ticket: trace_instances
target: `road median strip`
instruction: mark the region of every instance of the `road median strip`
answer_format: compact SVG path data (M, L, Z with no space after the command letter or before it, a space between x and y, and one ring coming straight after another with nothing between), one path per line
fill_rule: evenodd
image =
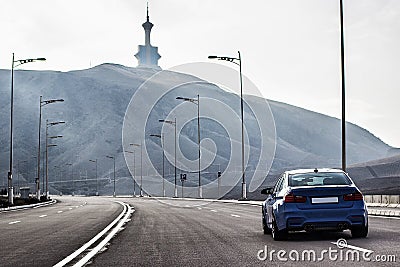
M20 210L24 210L30 208L35 208L42 207L50 205L57 203L57 201L55 200L50 200L50 201L38 203L26 205L15 206L6 208L1 208L0 211L1 212L15 211Z
M77 250L53 266L55 267L59 267L68 265L72 265L76 267L83 266L91 260L96 254L100 252L115 235L121 230L123 226L128 220L131 215L134 211L128 204L121 202L115 201L123 206L123 210L118 216L118 217L99 233L88 242L82 246ZM104 237L102 241L99 240Z

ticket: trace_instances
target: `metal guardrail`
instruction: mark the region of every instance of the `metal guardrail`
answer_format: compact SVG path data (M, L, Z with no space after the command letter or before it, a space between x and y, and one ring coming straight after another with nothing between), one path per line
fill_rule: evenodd
M390 206L396 207L400 205L400 195L364 195L365 202L369 204L380 204L376 206L385 206L392 207Z

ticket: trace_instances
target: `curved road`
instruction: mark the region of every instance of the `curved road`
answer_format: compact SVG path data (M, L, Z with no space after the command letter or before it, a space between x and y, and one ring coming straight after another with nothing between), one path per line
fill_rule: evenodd
M366 266L392 266L400 263L400 219L370 217L370 233L367 239L352 239L349 231L338 233L312 234L298 233L291 236L290 240L278 242L273 240L270 235L263 235L261 225L261 207L241 204L219 203L208 203L197 200L166 200L162 202L148 198L131 198L122 200L130 204L136 209L131 222L127 225L125 230L116 237L106 252L97 256L94 260L93 266L263 266L267 265L271 266L319 266L323 264L327 266ZM271 250L284 250L288 253L292 250L297 250L301 253L305 250L316 250L317 259L322 250L331 248L338 250L337 246L330 242L335 242L340 238L347 238L348 244L375 251L372 255L395 255L398 263L388 262L384 263L353 262L330 260L326 254L324 262L297 262L289 260L285 262L279 261L275 252L272 262L268 258L261 262L257 257L258 250L262 250L267 246L269 254Z
M110 198L84 198L60 197L57 204L44 207L13 211L4 212L0 213L0 266L52 266L76 250L92 238L118 216L122 209L121 205L115 202Z
M391 218L370 217L370 233L367 239L352 239L349 232L316 234L295 233L286 241L273 241L271 236L262 234L260 206L193 200L167 199L161 200L146 198L117 198L117 200L128 203L136 209L132 217L123 230L113 239L107 249L93 259L91 266L266 266L378 266L391 266L398 265L400 261L400 220ZM52 206L13 212L0 213L0 266L52 266L80 247L108 225L120 213L122 208L110 198L93 197L87 198L60 197L61 202ZM341 250L334 244L339 238L345 238L350 245L374 251L370 258L375 261L377 256L395 256L397 262L376 262L331 260L326 253L322 262L308 260L297 262L290 259L288 255L294 249L301 255L304 251L315 250L317 261L322 251L328 249L345 252L346 248ZM265 247L268 251L267 256L272 255L272 259L259 260L257 256L263 257ZM287 253L282 256L287 262L280 261L278 257L279 249Z

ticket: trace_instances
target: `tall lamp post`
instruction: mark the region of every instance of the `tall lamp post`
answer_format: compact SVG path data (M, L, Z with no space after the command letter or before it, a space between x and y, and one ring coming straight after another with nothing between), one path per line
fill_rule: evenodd
M164 136L161 134L150 134L150 136L160 138L162 143L161 145L162 149L162 196L165 197L165 170L164 157L165 159L164 150L163 144L164 142Z
M42 107L49 104L57 102L62 102L65 100L63 99L58 99L42 100L42 96L40 96L39 109L39 118L38 137L38 146L37 169L37 178L35 179L36 185L36 196L39 200L40 196L40 164L41 136L41 123L42 111Z
M24 163L29 162L25 160L23 161L18 160L17 167L18 172L17 179L17 187L18 187L16 191L16 193L19 193L20 187L20 178L19 180L20 172L20 163Z
M345 113L346 109L345 90L345 66L344 43L344 39L343 18L343 2L344 1L340 0L340 17L341 39L341 76L342 98L342 118L341 122L342 126L342 170L346 172L346 118Z
M133 146L140 147L141 151L140 163L141 167L141 171L140 186L140 197L143 197L143 178L142 180L143 176L143 152L142 154L143 150L143 144L132 143L129 145Z
M91 162L95 163L96 179L96 196L98 196L98 178L97 163L97 159L93 160L88 160Z
M198 188L198 196L199 198L203 198L202 196L201 177L201 156L200 137L200 112L200 106L199 95L197 95L197 99L182 97L178 97L175 99L186 101L194 104L197 105L197 120L198 140Z
M46 156L46 186L45 197L47 200L49 195L48 182L48 147L54 147L58 145L54 144L48 144L48 139L52 139L60 138L64 137L60 135L54 136L48 136L48 129L51 125L52 126L60 124L64 124L66 122L62 121L52 122L48 122L48 120L46 120L46 152L45 150Z
M13 198L13 185L12 181L13 161L13 120L14 100L14 69L19 66L23 64L24 64L37 61L43 61L47 60L45 58L25 59L19 60L15 60L14 56L14 52L12 55L11 82L11 95L10 116L10 143L9 162L8 183L8 201L10 205L14 205Z
M71 195L74 196L74 187L73 172L73 164L71 163L67 163L66 166L71 166L71 183L72 181Z
M166 123L172 125L174 125L175 129L175 147L174 160L175 178L174 185L175 183L174 192L174 197L176 198L178 197L177 186L177 164L176 159L177 141L177 136L176 119L175 117L174 121L168 120L159 120L159 122Z
M215 59L222 60L230 62L239 66L240 82L240 87L241 109L241 131L242 157L242 198L243 200L247 199L246 183L245 178L244 156L244 123L243 116L244 118L243 105L243 87L242 74L241 55L239 50L238 53L238 58L228 57L222 56L208 56L209 59Z
M114 163L114 182L113 180L114 186L113 197L116 197L116 193L115 184L116 186L115 181L115 156L105 156L108 158L113 159Z
M57 180L57 176L58 176L60 177L59 180L59 184L61 188L61 175L60 167L58 166L54 166L52 167L56 170L58 169L58 174L57 171L55 171L55 180ZM55 182L52 183L56 184Z
M135 150L131 151L123 151L127 153L133 154L133 197L137 196L136 195L136 182L135 180L136 176L135 155Z

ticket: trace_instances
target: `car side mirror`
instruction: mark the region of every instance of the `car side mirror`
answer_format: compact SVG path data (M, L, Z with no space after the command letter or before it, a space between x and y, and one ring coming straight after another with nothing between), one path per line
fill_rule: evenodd
M261 190L261 194L268 195L272 194L273 188L266 188Z

